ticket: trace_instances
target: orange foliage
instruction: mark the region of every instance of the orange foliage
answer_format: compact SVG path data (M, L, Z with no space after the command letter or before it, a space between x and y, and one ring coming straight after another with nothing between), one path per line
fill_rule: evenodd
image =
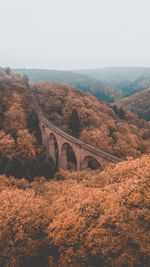
M13 75L15 74L6 75L2 73L0 76L0 173L4 173L9 175L13 175L18 178L25 177L31 180L38 175L45 175L45 177L49 178L53 176L54 168L54 165L52 161L48 159L44 150L40 143L40 131L36 114L34 111L34 103L32 95L29 87L25 80L19 76ZM50 163L52 168L49 167Z
M31 183L24 179L18 180L4 175L0 175L0 266L5 267L41 267L55 266L65 267L69 266L106 267L126 267L150 267L150 251L149 242L150 238L149 227L149 221L150 215L149 210L150 194L149 185L150 163L150 154L134 160L131 158L115 166L110 164L103 172L98 171L64 172L58 173L53 181L48 181L43 177L37 178ZM150 151L149 133L150 129L149 123L139 119L131 113L125 113L125 118L121 119L110 106L98 101L93 97L72 89L68 86L60 84L47 84L34 87L34 92L40 105L54 123L68 132L68 121L73 107L78 111L83 129L80 138L104 150L123 157L130 156L136 157ZM2 77L2 89L0 93L0 123L0 172L5 173L20 172L17 177L33 177L33 172L40 174L49 169L49 163L40 152L42 148L37 144L33 133L37 126L32 130L28 128L29 118L33 111L31 107L33 101L30 92L21 79L10 75ZM35 121L31 120L30 125Z
M36 153L35 149L35 145L36 141L34 136L27 131L27 129L23 130L19 130L17 136L17 142L16 142L18 146L19 150L19 151L23 156L28 158L31 157L35 157Z
M13 101L8 110L5 114L5 121L4 125L5 129L10 131L10 132L14 134L17 130L22 129L26 127L26 120L24 111L21 105L21 101L20 97L16 94L14 94L13 97Z
M0 227L1 231L0 238L0 244L1 248L0 257L3 258L3 262L4 266L10 266L14 267L17 266L21 266L19 260L20 259L34 257L38 256L42 247L47 245L45 238L46 236L46 227L49 223L49 217L48 206L46 202L42 197L36 196L34 191L30 190L24 191L17 189L6 189L1 192L0 197L0 203L1 201L0 210Z
M90 172L86 171L78 172L64 172L57 174L56 179L52 181L47 181L40 177L30 184L22 180L15 182L15 178L0 177L1 184L0 185L1 190L0 199L1 204L0 213L2 234L1 237L1 248L0 256L5 264L1 266L9 266L11 258L11 266L37 266L40 259L44 262L42 266L58 266L62 267L73 266L100 266L105 267L110 266L114 267L131 266L149 267L149 254L150 250L149 243L150 236L149 231L149 222L150 214L149 209L150 195L149 184L150 162L150 156L144 156L135 160L130 159L115 166L109 166L102 172L96 171ZM28 265L24 265L24 259L28 260ZM34 265L30 262L34 257Z
M14 149L15 142L13 138L8 134L7 135L4 131L0 131L0 153L4 154L5 153L9 155L10 158L13 154L14 152L13 148Z

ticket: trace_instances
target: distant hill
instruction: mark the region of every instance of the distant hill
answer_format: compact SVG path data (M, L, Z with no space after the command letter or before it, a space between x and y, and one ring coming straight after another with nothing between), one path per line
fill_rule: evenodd
M81 70L77 70L76 72L82 74L87 75L92 78L94 78L113 85L120 91L122 92L122 96L128 96L145 89L149 87L150 87L150 68L136 67L113 67L111 68L90 69Z
M147 120L150 120L150 88L149 88L140 92L128 97L126 97L117 102L116 103L118 107L122 107L136 113L141 118L143 118Z
M145 89L150 88L150 68L138 67L112 67L110 68L86 69L70 71L49 70L43 69L14 69L15 73L22 75L24 74L28 76L31 83L58 82L68 84L74 87L79 89L84 92L87 92L95 96L96 98L106 102L111 103L128 96L132 95Z
M113 102L121 98L122 94L120 90L119 90L113 85L111 85L105 82L101 82L101 81L83 74L76 73L69 71L48 70L40 69L14 69L14 72L21 75L25 75L24 74L28 76L31 83L38 83L53 82L57 82L69 84L74 87L80 89L81 91L90 93L99 99L100 99L106 102Z

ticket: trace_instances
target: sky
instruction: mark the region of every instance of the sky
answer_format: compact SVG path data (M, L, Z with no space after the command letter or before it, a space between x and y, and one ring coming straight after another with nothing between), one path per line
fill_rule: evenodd
M94 68L118 66L141 66L150 67L150 0L0 0L0 66L5 67L7 66L21 68L37 68L71 70L71 69Z

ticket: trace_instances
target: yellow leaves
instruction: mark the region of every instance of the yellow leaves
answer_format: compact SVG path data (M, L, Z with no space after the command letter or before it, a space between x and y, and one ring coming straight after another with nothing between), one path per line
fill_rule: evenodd
M9 135L5 135L7 134L3 131L0 131L0 146L2 149L6 146L12 146L14 143L14 139Z
M140 192L135 192L131 193L128 197L127 202L130 207L137 207L143 202L143 198Z
M13 138L8 134L7 135L4 131L0 131L0 152L8 154L11 158L13 150L13 149L15 142Z
M22 154L26 157L35 157L36 154L35 149L35 137L31 134L27 131L29 130L23 129L25 130L19 130L17 136L17 144L19 148L20 151L22 151Z
M78 236L80 231L81 233L81 229L83 229L85 224L84 218L80 216L79 215L76 211L75 213L72 209L66 209L65 212L64 212L57 216L57 218L49 225L48 230L49 237L53 238L54 245L55 244L62 244L65 242L67 242L66 246L73 244L73 243L78 241Z
M20 228L16 234L16 241L21 240L23 241L25 238L25 234L21 226Z
M5 117L5 128L13 133L20 129L21 129L25 128L26 124L26 116L21 103L21 100L19 96L20 95L14 94L13 101L11 104L11 105L7 111L6 110Z
M27 190L25 191L17 189L10 189L8 190L3 190L0 195L0 218L1 240L1 249L0 256L5 258L5 256L10 254L9 258L13 256L17 261L18 257L18 252L21 253L21 256L29 256L37 252L33 250L35 245L35 250L39 250L41 245L46 244L45 238L46 236L46 227L49 224L50 220L47 202L41 197L35 196L35 192L32 190Z

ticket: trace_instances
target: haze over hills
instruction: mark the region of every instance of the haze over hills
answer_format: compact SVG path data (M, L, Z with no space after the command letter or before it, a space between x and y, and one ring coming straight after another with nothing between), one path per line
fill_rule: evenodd
M108 81L115 84L119 84L122 82L126 82L127 80L131 82L135 80L140 76L143 76L143 78L149 78L150 76L150 68L142 67L107 67L103 68L83 69L75 70L75 72L84 74L100 80L107 81Z
M97 79L88 76L84 74L75 73L70 71L49 70L43 69L14 69L14 72L18 74L23 75L24 74L28 76L31 83L37 83L54 82L58 82L70 84L72 86L79 89L84 92L88 92L92 94L97 97L97 98L107 102L113 102L117 99L118 100L121 96L122 95L121 91L117 89L114 85L108 84L107 82L103 82Z
M95 96L96 98L106 102L115 102L118 107L122 107L135 113L141 118L148 120L150 119L150 115L149 104L150 100L148 87L150 86L150 68L134 67L116 67L114 68L92 69L82 70L78 70L74 72L68 71L45 70L27 69L15 69L15 72L22 75L24 74L28 76L31 83L50 82L48 81L59 82L69 84L75 88L77 88L84 92L87 92Z
M115 88L116 88L122 92L122 97L130 95L147 88L150 87L150 68L138 67L107 67L109 68L104 68L94 69L76 70L76 72L81 74L88 75L88 76L111 84L115 86Z
M106 102L114 102L122 98L143 90L150 87L150 68L134 67L114 67L110 68L90 69L70 71L65 71L37 69L14 69L15 72L22 75L24 74L28 76L31 83L52 82L57 82L66 83L71 85L76 88L80 89L81 91L88 92L100 99Z

